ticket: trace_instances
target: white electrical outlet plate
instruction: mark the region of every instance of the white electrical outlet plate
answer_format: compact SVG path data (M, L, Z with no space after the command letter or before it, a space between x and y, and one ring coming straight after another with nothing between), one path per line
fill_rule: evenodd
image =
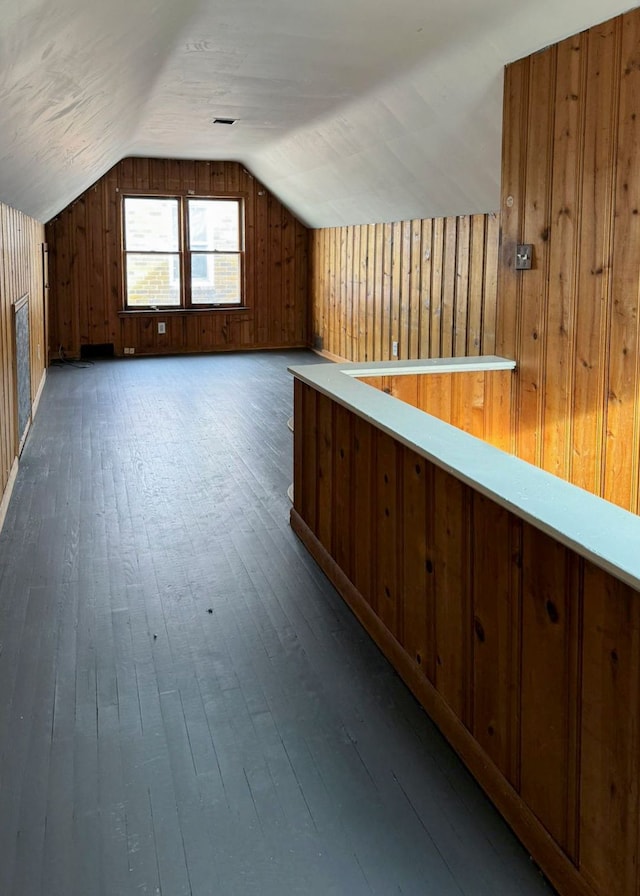
M392 356L397 358L398 354L398 342L393 340L392 345Z
M164 322L158 322L158 334L166 334L166 323Z

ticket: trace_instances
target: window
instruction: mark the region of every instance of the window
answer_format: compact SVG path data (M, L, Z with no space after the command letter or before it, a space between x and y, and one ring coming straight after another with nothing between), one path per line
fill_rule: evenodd
M126 309L149 308L185 308L241 305L243 301L242 290L243 244L241 200L232 198L128 197L123 200L123 222L125 305Z

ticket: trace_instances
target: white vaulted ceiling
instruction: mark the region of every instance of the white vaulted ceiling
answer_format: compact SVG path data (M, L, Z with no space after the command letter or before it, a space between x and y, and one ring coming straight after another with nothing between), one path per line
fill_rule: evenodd
M498 207L499 189L503 65L628 9L630 0L393 0L121 0L0 0L0 200L42 220L52 217L118 161L128 155L241 161L305 222L314 227L488 211ZM234 125L212 125L214 117L238 119Z

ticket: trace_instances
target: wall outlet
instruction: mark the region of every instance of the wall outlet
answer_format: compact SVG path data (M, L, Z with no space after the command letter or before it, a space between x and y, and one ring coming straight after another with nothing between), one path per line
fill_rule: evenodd
M124 347L123 351L125 355L132 355L135 353L135 349L132 347Z
M392 345L392 356L394 357L398 357L398 342L393 340Z
M158 322L158 334L166 334L166 323L164 322Z

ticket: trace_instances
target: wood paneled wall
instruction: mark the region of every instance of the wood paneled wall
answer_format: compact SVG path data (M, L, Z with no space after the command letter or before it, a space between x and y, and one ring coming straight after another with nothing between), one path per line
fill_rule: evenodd
M496 214L487 214L313 230L311 238L311 331L315 346L348 361L386 360L392 358L392 343L397 341L399 359L492 354L495 348L495 316L499 223Z
M52 316L50 346L55 357L61 344L66 354L77 357L83 345L113 344L116 355L122 355L124 346L134 348L136 354L156 354L307 345L308 230L242 166L233 162L186 161L131 158L122 161L47 225L50 259ZM247 310L221 310L150 313L141 312L123 313L121 195L127 191L154 194L207 196L242 195L245 201L245 294ZM157 334L157 320L166 321L166 335Z
M44 241L44 225L16 210L0 203L0 502L5 492L18 450L15 367L13 305L27 293L29 297L30 339L30 364L32 403L36 399L45 371L45 355L42 245Z
M640 9L636 9L511 65L506 70L503 135L502 227L496 352L518 362L513 401L513 450L523 458L636 513L640 511L640 349L638 308L640 281ZM534 269L520 273L513 270L516 243L534 244Z
M510 438L511 385L514 372L510 370L486 370L480 371L451 373L407 374L391 376L375 376L359 377L360 381L409 404L503 450L508 450Z
M640 594L326 396L297 380L295 384L294 499L292 526L545 871L562 896L636 896L640 893L638 796L640 780L639 724L640 668Z

